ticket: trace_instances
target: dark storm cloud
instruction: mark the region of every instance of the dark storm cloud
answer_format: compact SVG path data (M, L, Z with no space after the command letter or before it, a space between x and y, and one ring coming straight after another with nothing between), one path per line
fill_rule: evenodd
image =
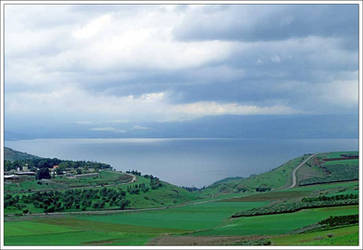
M352 39L344 46L351 47L357 46L358 38L358 5L296 5L292 6L282 5L266 5L262 6L250 5L233 5L228 7L228 12L225 7L221 9L210 8L200 9L190 12L189 16L180 25L175 28L174 33L178 39L187 40L232 40L255 41L263 41L282 40L295 37L315 36L342 37L348 36Z

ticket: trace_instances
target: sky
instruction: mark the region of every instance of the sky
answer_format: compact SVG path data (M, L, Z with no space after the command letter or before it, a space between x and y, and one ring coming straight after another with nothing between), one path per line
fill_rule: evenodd
M144 133L153 130L153 124L186 124L198 120L213 117L219 120L224 117L291 116L358 115L358 5L120 5L101 6L73 5L6 5L5 10L5 131L28 133L47 131L56 135L62 128L69 127L61 136L65 136L72 131L87 131L88 135L124 136L136 131Z

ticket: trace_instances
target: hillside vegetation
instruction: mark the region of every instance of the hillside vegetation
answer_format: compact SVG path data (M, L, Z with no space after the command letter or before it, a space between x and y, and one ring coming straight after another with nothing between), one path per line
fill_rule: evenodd
M40 157L26 153L20 152L7 147L4 147L4 156L5 160L12 161L21 160L36 159L40 158Z

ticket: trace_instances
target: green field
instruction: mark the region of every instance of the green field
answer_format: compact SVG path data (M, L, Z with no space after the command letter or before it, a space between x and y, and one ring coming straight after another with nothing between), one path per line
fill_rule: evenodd
M231 214L242 209L249 209L253 207L264 205L265 204L260 202L234 203L231 207L231 203L217 202L198 204L175 208L153 211L120 213L111 215L92 215L70 216L55 218L50 217L42 218L33 218L28 221L9 221L5 223L5 240L8 245L20 244L25 245L45 245L49 244L53 245L61 245L63 240L63 244L69 245L86 244L91 237L95 241L103 241L108 240L116 244L126 243L126 239L129 238L128 244L138 244L159 235L168 234L180 234L208 228L223 224ZM33 227L38 227L37 231L29 230ZM89 233L90 237L84 237ZM46 238L41 236L45 234Z
M154 211L136 212L130 212L108 215L88 215L34 218L30 218L26 221L6 221L5 226L5 241L7 245L83 245L92 244L89 240L105 245L111 244L120 245L141 245L145 244L155 237L165 235L211 236L222 236L257 235L268 236L285 234L317 222L332 215L348 215L358 213L358 206L339 207L312 209L308 209L298 212L289 214L271 215L234 219L229 219L231 214L242 209L248 209L266 204L263 202L210 202L206 203ZM273 242L279 243L289 240L287 236ZM340 242L338 238L333 240ZM344 242L348 239L346 235Z
M294 234L272 237L271 240L273 245L284 246L282 245L289 246L342 246L357 246L359 243L359 228L357 224L356 226L352 226L322 231L298 234Z
M358 206L349 206L345 207L322 208L314 209L307 209L295 213L271 215L258 216L234 219L231 220L231 223L224 226L209 230L194 233L194 235L270 235L284 234L303 227L317 222L332 215L336 216L341 215L349 215L358 213Z
M144 233L132 234L123 232L122 228L119 228L119 231L115 230L111 232L109 231L101 231L103 230L95 231L84 230L74 231L70 226L67 232L62 232L48 233L45 229L42 234L30 234L19 236L5 236L6 241L5 245L20 246L54 246L91 245L142 245L147 242L150 238L155 236L158 234L152 233Z
M191 205L175 208L161 210L137 213L125 213L103 216L80 216L76 218L81 219L114 223L141 226L153 226L157 225L158 227L175 229L192 230L196 230L208 228L216 226L223 222L236 211L245 210L255 207L261 206L267 203L262 202L237 202L232 204L227 202L210 202L201 204Z

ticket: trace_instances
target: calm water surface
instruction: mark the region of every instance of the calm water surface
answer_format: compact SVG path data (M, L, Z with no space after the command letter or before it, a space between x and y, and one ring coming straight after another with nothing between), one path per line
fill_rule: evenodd
M151 174L171 183L179 185L199 187L210 184L225 177L244 176L261 173L276 167L293 158L306 153L318 152L358 150L358 139L298 139L294 140L268 139L172 139L45 139L6 141L5 145L14 149L44 157L77 160L88 160L108 163L118 170L124 170L135 169L140 171L144 174Z

